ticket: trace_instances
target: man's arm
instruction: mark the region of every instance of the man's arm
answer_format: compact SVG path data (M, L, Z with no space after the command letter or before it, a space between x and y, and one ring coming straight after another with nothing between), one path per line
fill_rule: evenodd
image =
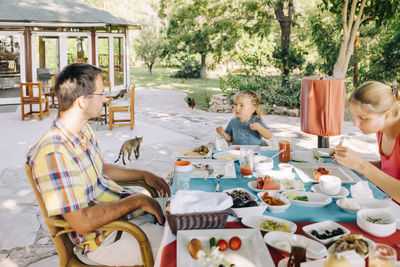
M144 180L147 184L155 189L159 194L159 195L163 197L170 194L170 189L168 185L164 179L152 173L147 171L139 170L128 169L112 164L108 164L104 163L104 172L108 177L116 182L132 181L137 180Z
M116 220L128 213L139 208L155 215L159 223L162 224L164 219L163 220L162 210L157 201L143 194L138 194L127 197L116 202L101 204L81 209L61 215L71 226L74 230L80 234L85 234L94 231L101 226Z

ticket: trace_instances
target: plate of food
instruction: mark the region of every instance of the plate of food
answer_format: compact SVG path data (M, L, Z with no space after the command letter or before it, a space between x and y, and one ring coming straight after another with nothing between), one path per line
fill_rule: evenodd
M241 220L241 223L249 227L260 230L264 232L277 231L290 233L294 233L297 229L297 225L294 223L290 221L279 218L266 215L262 215L260 216L252 216L246 217Z
M319 193L302 191L298 191L292 190L294 191L287 191L282 193L284 197L288 199L291 203L296 205L310 207L323 207L331 203L332 202L332 198L326 195Z
M384 200L374 199L363 199L347 198L343 198L338 200L337 200L336 204L342 209L347 212L350 213L355 214L361 209L385 209L390 207L390 203Z
M272 258L266 246L259 230L253 229L210 229L200 230L182 230L177 232L177 266L195 267L214 266L229 266L234 263L237 266L259 267L266 266L274 266Z
M227 150L229 151L218 152L213 154L213 158L220 160L232 160L234 161L239 160L240 156L240 151L236 150Z
M263 202L257 202L258 198L254 195L245 189L241 188L232 188L234 189L225 190L223 191L232 197L233 204L232 208L231 208L236 217L241 218L254 215L262 215L267 208L267 205Z
M306 250L306 257L309 259L321 259L327 255L327 251L326 247L322 244L316 241L301 235L292 234L292 233L281 232L273 231L275 232L270 232L265 235L264 238L265 243L274 248L286 254L290 254L291 248L290 239L295 239L297 243L301 244Z
M361 257L365 259L368 255L370 249L374 248L376 245L373 241L367 238L360 234L351 234L342 237L334 243L328 248L328 252L331 253L339 253L347 251L352 250L359 254Z
M296 174L282 171L267 171L265 175L260 176L255 180L249 182L248 185L251 189L257 192L265 192L270 191L279 192L287 190L294 190L292 189L300 190L304 190L304 182L295 179L295 175Z
M176 158L187 159L192 159L207 158L211 158L212 155L212 151L209 146L203 145L196 147L192 150L188 150L184 151L178 150L175 151L175 156Z
M358 175L348 168L344 166L337 163L297 163L293 162L292 164L296 172L300 178L304 182L318 182L319 178L323 175L331 175L339 177L342 181L342 183L354 183L362 180Z
M331 243L339 239L343 236L350 234L349 230L343 226L335 222L330 220L325 220L327 221L322 221L317 223L313 223L302 227L304 233L311 238L312 238L326 245Z
M216 178L217 175L223 175L224 178L237 178L236 173L235 166L233 161L220 160L210 159L191 159L192 167L192 171L191 178Z

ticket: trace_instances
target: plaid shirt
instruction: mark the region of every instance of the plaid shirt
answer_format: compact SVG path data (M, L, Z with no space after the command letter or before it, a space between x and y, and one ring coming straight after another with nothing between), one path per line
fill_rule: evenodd
M115 183L115 182L104 175L103 170L102 152L99 146L92 129L88 124L85 125L79 136L75 135L64 126L61 120L58 117L54 122L49 131L44 134L37 144L32 147L27 155L28 162L32 169L32 173L36 184L43 197L46 207L49 216L59 215L103 203L114 202L132 194L131 192ZM87 252L95 250L109 233L109 231L100 232L96 231L83 235L73 232L68 235L73 243L81 247ZM123 220L129 220L145 213L139 209L122 217Z

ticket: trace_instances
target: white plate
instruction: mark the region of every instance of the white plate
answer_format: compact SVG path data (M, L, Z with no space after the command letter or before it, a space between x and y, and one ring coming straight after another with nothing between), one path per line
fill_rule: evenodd
M177 232L177 266L194 267L204 267L205 265L197 260L194 260L190 255L188 251L188 245L191 239L196 238L202 242L203 249L209 252L209 239L214 236L217 240L222 238L229 242L229 239L234 236L238 236L242 242L241 248L236 251L229 249L220 253L229 257L236 257L235 262L237 266L254 266L258 267L267 266L275 266L268 249L264 242L260 231L253 229L210 229L206 230L182 230ZM242 258L245 260L252 260L251 264L245 263L241 265L237 258Z
M370 239L369 239L365 237L364 238L363 236L364 240L366 240L369 245L369 250L370 250L372 246L372 248L376 247L376 243ZM336 242L334 243L328 248L328 252L330 253L334 253L334 249ZM369 253L367 253L364 257L365 260L367 258Z
M283 193L282 192L283 196L287 198L287 194L293 192L297 194L295 195L302 196L306 196L308 197L308 201L295 200L288 198L289 201L293 204L301 206L312 207L323 207L331 203L332 202L332 198L326 195L320 193L301 191L297 191L293 190L291 191L287 191Z
M334 153L334 148L313 148L312 150L315 155L319 157L331 158L332 156L333 151Z
M295 234L275 231L267 233L264 237L264 240L268 245L285 253L290 255L290 247L289 238ZM300 235L295 235L301 243L307 250L306 257L310 259L321 259L327 255L327 250L325 246L318 242L304 236Z
M304 151L301 150L297 151L291 151L290 157L292 161L295 161L305 163L315 163L316 161L315 157L314 159L313 151L311 150L306 150Z
M234 161L239 160L240 156L240 151L236 150L227 150L229 151L220 152L213 154L213 158L221 160L232 160Z
M219 160L207 159L192 159L191 162L193 167L191 177L194 178L216 178L216 176L221 174L224 175L223 178L236 178L236 172L235 168L234 161ZM213 173L209 175L208 172L205 167L207 164L209 168L211 168L215 169Z
M266 175L270 176L276 184L279 184L280 188L279 190L267 190L257 189L257 180L249 181L248 186L253 190L259 192L279 192L287 190L291 190L295 189L298 190L302 190L304 189L304 185L301 181L297 180L295 180L295 174L282 171L268 171L267 170ZM296 182L295 186L292 184Z
M383 200L375 199L353 199L360 207L361 208L354 209L348 208L343 206L343 203L344 199L341 199L337 200L336 204L346 212L356 214L358 210L367 208L368 209L385 209L390 207L390 205L387 201Z
M260 150L260 146L258 145L230 145L230 149L233 150L240 150L240 148L244 148L256 150Z
M349 230L343 226L335 222L330 220L325 220L327 221L323 221L316 223L310 224L302 227L304 233L311 238L316 240L326 245L334 241L338 240L342 236L350 234ZM338 228L339 228L343 229L344 233L344 234L325 239L320 239L310 233L314 230L321 234L325 232L325 230L331 231Z
M347 197L349 194L349 190L346 188L342 186L340 192L338 194L334 195L330 195L323 193L320 189L320 185L318 184L316 184L312 186L311 189L313 192L321 193L331 197L334 199L343 198Z
M350 169L342 165L335 163L297 163L293 162L292 164L296 172L300 178L304 182L317 182L314 177L313 169L317 169L320 167L324 168L332 173L332 175L339 177L342 181L342 183L352 183L362 181L362 179Z
M260 228L260 225L263 221L268 220L274 221L278 223L287 223L291 231L290 233L294 233L297 229L297 225L294 223L290 221L275 217L264 215L260 216L252 216L246 217L241 220L241 223L249 227L260 230L264 232L270 232L270 230Z
M174 152L174 156L175 158L186 159L211 159L212 153L212 148L209 147L209 151L206 155L202 156L198 154L199 155L192 154L194 155L185 155L185 153L192 153L192 151L188 150L183 151L181 150L177 150ZM197 147L193 148L196 149Z

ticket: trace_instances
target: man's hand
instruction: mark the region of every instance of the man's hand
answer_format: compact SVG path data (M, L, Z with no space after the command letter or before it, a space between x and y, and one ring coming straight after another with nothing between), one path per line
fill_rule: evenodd
M150 197L148 197L142 201L141 209L152 214L156 217L159 224L162 225L163 225L165 220L162 209L159 203L154 199Z
M360 172L362 166L365 162L365 160L360 157L356 152L349 148L341 145L337 145L335 149L333 156L337 161L339 163L345 166Z
M164 179L152 173L149 172L145 174L144 179L145 183L154 188L158 193L160 197L163 197L170 196L170 189L168 185Z

